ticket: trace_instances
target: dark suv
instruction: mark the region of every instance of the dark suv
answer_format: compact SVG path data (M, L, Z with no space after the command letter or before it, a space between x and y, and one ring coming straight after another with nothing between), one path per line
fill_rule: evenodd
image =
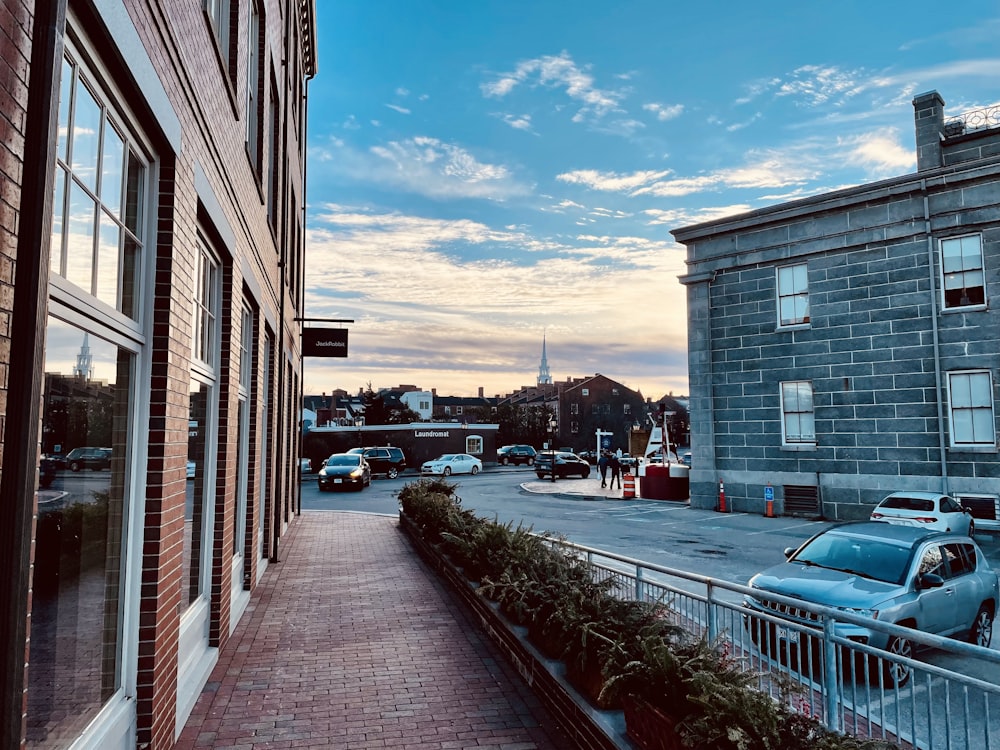
M97 470L110 468L112 449L100 447L80 447L72 450L65 456L65 462L72 472L77 472L85 468L93 470Z
M347 453L362 454L371 468L371 475L383 474L392 479L396 478L398 474L406 469L407 462L405 456L400 448L391 446L375 446L350 449Z
M533 446L517 444L504 446L497 450L498 463L501 465L521 465L525 464L530 466L534 464L536 456L536 452Z
M543 451L537 455L534 468L539 479L543 479L547 476L552 478L553 470L553 460L555 464L555 476L561 478L576 475L583 479L588 478L590 471L590 464L573 453L558 451Z

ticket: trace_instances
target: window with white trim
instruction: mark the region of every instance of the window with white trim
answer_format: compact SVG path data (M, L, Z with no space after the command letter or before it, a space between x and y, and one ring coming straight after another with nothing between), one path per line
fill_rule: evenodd
M985 292L984 265L982 236L977 234L940 240L943 302L944 309L950 309L985 305Z
M780 384L780 389L782 416L782 439L784 445L816 445L814 405L812 385L810 381L787 381Z
M481 455L483 452L483 446L484 442L482 436L476 435L467 435L465 442L466 445L465 452L472 455Z
M138 282L143 252L143 214L148 168L135 139L101 96L71 47L64 58L61 84L50 271L79 287L84 295L91 296L133 320L139 317Z
M235 67L233 63L233 17L231 0L204 0L204 10L214 37L218 45L218 49L222 59L223 65L231 81L235 79Z
M956 371L948 373L950 444L953 448L972 447L996 447L996 420L993 396L992 373L986 370L976 371Z
M258 177L263 173L263 146L261 137L264 110L261 103L263 99L263 81L261 60L264 47L263 26L260 13L260 0L252 0L250 4L250 20L247 31L247 71L246 94L246 136L247 152L254 170Z
M573 402L575 403L571 403L570 408L570 413L573 415L578 415L579 413L579 403Z
M783 266L776 268L778 324L779 327L803 325L810 323L807 264L802 264Z

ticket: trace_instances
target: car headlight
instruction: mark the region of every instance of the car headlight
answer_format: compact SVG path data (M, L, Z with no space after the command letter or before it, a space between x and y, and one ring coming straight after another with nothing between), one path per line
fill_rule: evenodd
M351 477L356 478L361 476L363 472L361 468L357 468L353 470L352 470L350 474Z
M873 619L877 619L879 614L879 610L875 609L866 608L836 607L838 610Z

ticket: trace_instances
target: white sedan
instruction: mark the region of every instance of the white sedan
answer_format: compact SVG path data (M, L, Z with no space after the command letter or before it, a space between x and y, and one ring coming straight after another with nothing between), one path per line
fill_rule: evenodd
M974 535L974 522L970 512L950 496L932 492L914 491L893 493L881 501L871 513L870 520L964 534L971 537Z
M479 473L482 468L482 460L468 454L462 453L458 454L445 454L437 458L422 464L421 475L434 475L449 476L453 474L468 473L474 475Z

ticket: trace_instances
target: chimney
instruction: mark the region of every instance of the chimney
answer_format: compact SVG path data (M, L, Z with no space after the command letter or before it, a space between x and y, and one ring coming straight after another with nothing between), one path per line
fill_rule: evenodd
M484 398L484 387L480 386L478 389L478 396L480 399Z
M431 391L432 397L436 397L436 388L432 388Z
M944 100L935 90L916 96L913 100L916 137L917 165L918 172L943 166L941 144L944 127Z

